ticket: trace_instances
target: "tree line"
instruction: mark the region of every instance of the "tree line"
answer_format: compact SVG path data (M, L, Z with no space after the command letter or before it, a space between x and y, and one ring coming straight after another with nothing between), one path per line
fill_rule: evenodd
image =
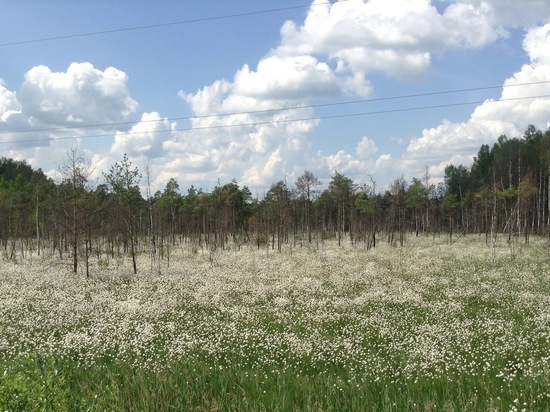
M321 181L307 169L291 186L284 180L273 183L262 199L253 198L248 187L239 185L236 180L218 185L209 193L192 185L183 194L176 179L171 178L162 191L151 194L148 165L143 173L125 156L112 166L99 185L91 185L92 166L76 149L71 150L59 168L63 178L57 183L25 162L6 158L0 158L0 247L3 259L16 261L22 255L51 253L58 254L61 260L69 262L75 274L79 269L90 275L90 262L129 256L136 274L138 256L148 254L152 261L169 259L171 250L186 244L191 252L246 245L280 251L286 245L292 247L309 247L329 239L363 245L368 250L381 241L403 246L407 234L448 236L450 242L465 233L477 233L490 242L499 234L505 234L510 242L517 238L528 243L530 234L547 234L550 226L550 129L544 132L530 125L522 137L500 136L494 146L482 145L471 166L449 165L445 168L444 182L433 184L428 173L408 181L399 176L386 190L378 191L372 177L367 184L359 184L335 170L326 188L321 191ZM140 184L148 189L144 195L140 190Z

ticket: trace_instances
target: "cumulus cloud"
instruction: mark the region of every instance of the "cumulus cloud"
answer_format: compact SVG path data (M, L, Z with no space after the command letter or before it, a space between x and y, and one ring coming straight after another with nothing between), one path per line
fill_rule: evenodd
M364 136L357 146L356 151L357 155L361 158L368 158L372 155L376 153L378 150L378 148L375 142L367 137L368 136Z
M500 99L487 101L476 108L466 122L454 123L447 121L436 127L424 130L421 136L411 140L401 163L402 167L410 173L421 169L427 165L434 165L434 172L442 172L445 164L470 163L482 144L493 144L500 135L511 137L521 136L530 124L544 131L550 126L550 97L544 97L550 95L550 83L541 83L550 81L550 59L546 50L550 50L550 24L547 25L529 30L525 37L524 48L532 61L505 81ZM536 83L538 84L524 85L527 83Z
M342 94L345 83L338 80L330 67L311 56L300 56L282 57L271 55L260 60L255 70L246 65L236 72L232 81L218 80L194 93L179 92L179 96L187 102L197 117L191 120L192 130L179 135L176 141L166 143L166 150L173 154L177 153L180 160L177 164L184 176L197 173L196 167L200 167L204 177L211 181L237 179L243 184L256 187L261 187L291 175L303 172L303 168L312 163L308 153L310 146L307 136L313 131L319 122L309 104L317 97L326 97Z
M549 66L550 64L550 49L548 46L550 42L550 23L543 26L531 29L526 35L523 44L525 50L528 54L533 64Z
M5 131L0 137L4 141L19 149L50 146L54 140L63 137L74 137L108 131L114 131L121 127L120 123L126 122L137 109L137 102L131 98L127 85L128 78L124 72L111 67L101 71L89 63L72 63L65 72L54 72L46 66L35 66L25 74L25 79L17 92L8 90L4 84L0 82L0 131ZM85 129L78 129L80 125L88 127ZM15 130L18 133L8 133Z
M198 117L192 121L193 131L179 138L179 143L169 143L170 151L177 151L184 164L212 169L211 174L237 178L249 185L264 185L281 177L295 174L297 165L333 171L337 170L358 176L366 172L423 173L426 166L432 165L436 171L443 158L462 159L475 154L481 144L490 142L501 134L515 135L527 124L543 125L547 110L547 100L508 100L514 92L512 88L504 88L501 101L494 103L488 102L474 110L468 122L457 124L446 121L440 125L423 131L422 136L413 138L400 159L387 153L380 154L374 138L365 136L358 142L354 154L341 150L336 153L310 153L310 136L320 121L306 120L291 123L287 120L316 116L310 106L319 98L356 95L369 96L373 89L369 77L374 71L405 80L415 80L430 73L433 55L459 48L482 48L508 36L508 28L518 26L510 17L510 9L516 10L525 24L540 21L542 15L550 15L550 6L534 0L529 0L529 8L510 1L506 9L499 0L459 0L435 5L431 0L354 0L330 2L314 0L303 23L288 21L281 27L281 42L253 67L247 63L235 73L232 80L220 79L194 93L179 92ZM529 31L523 45L532 62L508 81L518 83L549 78L543 63L549 59L543 28ZM309 108L302 111L281 110L301 104ZM210 162L201 157L200 153L206 153Z
M22 107L25 115L33 125L57 125L102 124L126 121L137 108L137 103L131 98L127 85L128 78L125 73L117 69L110 67L102 71L96 68L90 63L72 63L65 72L53 72L46 66L36 66L27 72L23 83L17 95L18 100Z
M446 162L468 160L483 143L490 143L501 134L521 135L529 123L544 129L548 126L549 101L545 98L516 99L527 96L548 94L547 86L513 87L517 84L550 79L549 25L530 29L525 33L524 48L530 61L507 80L500 99L480 105L464 123L446 121L425 130L411 140L404 154L388 153L371 130L358 131L357 142L335 153L323 153L314 148L314 135L320 123L314 105L321 100L356 96L369 97L373 92L374 73L412 82L430 75L434 57L455 49L482 48L508 36L511 28L531 26L550 19L550 3L542 0L456 0L452 1L420 0L354 0L330 2L314 0L303 22L286 21L280 31L280 41L258 61L243 62L240 69L193 92L180 91L179 95L196 117L190 119L190 127L174 123L155 112L143 113L140 121L129 128L119 124L130 121L139 106L130 95L127 73L112 67L101 70L88 63L73 63L63 72L56 72L45 66L37 66L28 71L19 91L11 91L0 80L0 130L52 128L95 124L104 126L96 128L113 135L112 145L91 158L98 171L105 171L125 153L141 164L150 159L154 181L163 186L168 177L177 177L182 181L207 185L236 178L240 183L262 188L278 180L302 174L304 169L330 174L337 170L354 178L378 173L420 175L428 165L432 174L441 172ZM33 138L44 140L58 156L64 144L50 139L58 136L93 134L93 129L72 128L68 133L61 130L33 134ZM41 161L46 156L35 147L26 152L27 158ZM23 140L23 134L8 138Z
M340 173L348 174L349 173L354 174L358 169L362 169L361 162L352 155L348 153L344 150L340 150L334 154L327 155L325 159L328 168L332 173L336 171Z
M164 154L163 145L164 141L168 140L174 136L175 123L171 123L167 118L162 118L159 113L154 112L143 114L140 121L133 126L128 132L116 132L115 139L111 149L111 153L125 153L131 156L143 156L149 158L154 158L159 157Z
M0 79L0 122L7 122L8 118L21 111L21 106L18 101L15 94L11 91L6 88L2 79Z
M462 0L461 3L475 7L473 8L485 7L489 8L492 19L495 24L499 24L503 27L530 27L547 22L550 18L550 6L546 0L524 0L520 1L514 0Z
M177 133L174 139L164 142L163 149L175 160L167 164L167 168L173 172L178 171L181 177L186 180L198 174L207 182L226 181L236 178L243 184L251 186L263 186L295 172L295 166L303 167L310 144L306 137L316 125L316 120L306 120L312 115L312 110L305 108L301 110L282 110L264 113L248 113L200 117L193 120L191 130ZM204 102L204 93L200 98L200 107Z
M373 0L367 1L353 0L331 4L317 0L313 4L303 26L291 21L286 22L281 30L281 44L275 49L274 54L284 56L301 55L305 54L326 56L330 61L336 62L339 73L349 72L353 77L364 77L374 71L380 71L390 76L405 79L415 79L424 75L429 71L433 53L459 47L482 47L507 34L497 20L494 10L488 2L458 2L450 4L441 14L429 0Z
M328 96L339 94L340 90L336 77L329 66L323 62L319 62L315 57L307 55L300 55L296 56L270 56L260 61L256 71L251 71L246 64L235 76L233 88L234 93L247 97L270 99L300 100L305 97Z

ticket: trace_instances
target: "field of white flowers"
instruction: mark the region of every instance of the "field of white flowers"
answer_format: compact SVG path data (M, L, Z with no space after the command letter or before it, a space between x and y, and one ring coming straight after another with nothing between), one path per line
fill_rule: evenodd
M98 398L110 396L113 409L132 409L124 392L125 382L136 382L136 374L147 375L149 390L165 393L166 404L160 405L160 394L148 394L163 409L177 398L190 410L340 410L360 408L367 410L550 410L550 249L548 239L532 239L530 244L516 243L512 250L504 238L493 247L483 237L469 236L450 245L446 237L409 237L403 248L381 243L375 249L325 242L317 247L287 248L280 252L246 246L214 251L193 251L186 245L172 249L170 259L152 261L148 255L139 256L139 275L131 275L130 263L114 259L96 262L90 278L71 273L70 265L55 256L33 256L18 262L0 261L0 364L5 390L0 389L0 410L15 410L19 398L31 403L36 393L25 389L33 379L23 369L33 367L38 376L63 376L58 386L67 386L63 396L49 404L52 409L73 409L76 395L66 395L72 390L84 391L73 382L80 371L103 376L88 387L88 400L80 399L82 410L100 409ZM168 396L171 384L178 394Z

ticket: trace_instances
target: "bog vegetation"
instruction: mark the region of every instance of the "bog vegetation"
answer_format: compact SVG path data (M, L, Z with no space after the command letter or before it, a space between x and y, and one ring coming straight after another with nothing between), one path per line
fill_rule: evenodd
M418 411L544 411L550 409L550 267L548 239L533 237L528 245L518 244L513 258L505 235L489 246L480 235L463 236L451 245L447 237L406 235L404 248L383 243L372 249L333 240L297 249L286 243L280 252L233 244L212 251L177 242L169 258L151 263L139 257L137 275L132 275L130 255L94 261L91 277L77 276L50 250L38 257L35 253L17 261L1 260L0 269L0 407L2 411L93 411L204 410L279 411L313 410Z
M253 199L249 190L232 181L207 193L192 187L182 196L176 180L170 180L163 191L143 196L138 186L148 179L125 157L104 175L104 182L92 187L88 181L92 169L74 149L60 167L65 179L56 184L23 162L2 158L0 168L0 410L98 410L377 410L382 411L425 410L550 410L550 253L548 230L550 223L550 133L529 128L523 138L500 138L493 148L482 146L471 168L447 166L444 184L434 188L428 176L408 182L397 178L388 190L378 194L375 184L360 186L336 171L326 190L320 191L318 178L306 170L292 188L283 181L273 184L263 199Z

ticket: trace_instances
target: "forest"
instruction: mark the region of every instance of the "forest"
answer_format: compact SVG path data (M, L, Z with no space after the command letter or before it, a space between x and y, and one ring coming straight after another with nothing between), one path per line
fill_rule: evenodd
M3 259L15 261L28 254L55 253L70 263L75 274L80 269L89 277L91 259L124 255L131 257L135 274L137 255L146 253L155 259L169 258L170 248L186 243L193 251L246 245L280 251L283 246L303 247L330 239L364 245L366 249L374 248L379 241L403 246L407 235L447 236L451 242L466 234L480 234L488 243L498 234L527 243L531 234L546 235L550 226L550 129L544 132L530 125L521 137L500 136L493 146L482 145L471 166L449 165L445 168L444 183L432 184L429 174L408 181L399 176L385 191L377 191L375 180L361 185L335 170L326 189L320 191L321 181L307 169L292 186L283 180L273 183L262 199L254 199L248 187L239 185L236 181L217 185L210 193L191 185L183 194L176 179L170 179L162 191L141 193L140 186L149 188L149 176L131 163L127 156L113 165L100 184L91 185L90 178L93 168L76 149L71 149L59 167L63 180L55 183L39 169L35 170L25 162L6 158L0 158L0 245Z

